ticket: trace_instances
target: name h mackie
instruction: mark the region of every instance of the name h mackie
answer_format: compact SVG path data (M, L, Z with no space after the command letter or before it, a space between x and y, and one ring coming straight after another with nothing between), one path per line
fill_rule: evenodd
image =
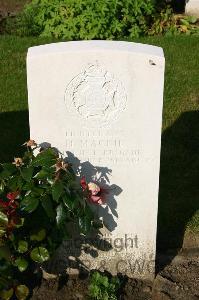
M81 236L75 239L71 239L66 241L65 246L68 250L83 249L86 245L90 245L105 251L112 249L113 249L117 252L121 252L121 251L134 248L138 249L139 247L138 243L139 241L137 235L133 237L128 237L127 233L126 235L125 233L124 237L118 238L113 238L109 236L103 236L102 238L98 238L94 237L95 238L89 237Z

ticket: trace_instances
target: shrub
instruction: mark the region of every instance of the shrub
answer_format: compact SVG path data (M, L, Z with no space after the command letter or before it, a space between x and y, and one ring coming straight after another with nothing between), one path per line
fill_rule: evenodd
M154 16L154 21L151 27L148 32L149 35L160 35L164 34L165 35L178 35L182 33L188 35L192 34L197 35L199 35L199 28L197 24L197 18L193 16L178 16L174 15L172 9L168 7L169 8L163 9L160 13L160 14Z
M34 0L26 6L23 12L18 19L18 33L21 35L39 35L47 37L63 38L69 40L94 39L117 39L127 37L137 37L146 33L151 22L151 17L155 10L155 0L100 0L96 1L90 0Z
M99 300L117 300L117 296L116 295L120 286L120 282L118 278L116 277L109 278L105 275L99 273L99 272L96 271L91 274L89 288L89 293L90 299Z
M90 187L94 186L97 187L97 192L100 193L100 187L93 183L86 184L84 177L79 183L69 163L58 156L57 151L51 148L46 149L42 149L32 140L26 143L27 149L23 158L15 158L14 162L1 164L0 169L0 299L10 299L14 293L18 299L26 299L29 292L26 282L34 272L38 272L42 263L49 259L64 239L68 239L71 235L69 228L73 222L76 227L79 234L86 234L94 227L102 226L91 210L92 196L93 191ZM35 154L35 150L40 150L39 154Z

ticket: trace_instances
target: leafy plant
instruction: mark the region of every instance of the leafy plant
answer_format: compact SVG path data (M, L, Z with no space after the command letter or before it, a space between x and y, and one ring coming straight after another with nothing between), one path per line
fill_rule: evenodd
M160 35L165 34L168 32L173 33L173 34L177 33L176 21L175 17L171 8L165 8L167 9L163 9L158 15L154 15L154 21L148 33L150 34L148 35L154 35L158 34Z
M195 34L199 35L199 26L197 24L197 17L193 16L185 16L178 18L179 29L180 31L185 33L188 34Z
M167 8L162 10L159 14L155 14L153 17L153 23L151 27L148 32L149 35L168 35L189 34L199 34L199 28L196 23L198 18L191 16L174 15L172 9L168 7Z
M89 232L93 226L97 224L89 203L87 195L78 182L76 177L69 162L65 161L53 148L44 149L40 148L32 139L26 143L27 149L23 158L15 158L13 163L5 163L1 164L0 168L0 295L1 299L10 299L14 294L19 299L25 299L29 293L29 289L26 285L25 274L28 274L40 271L41 264L49 259L64 239L71 237L68 224L74 223L80 234L85 234Z
M155 10L155 0L100 0L96 1L90 0L34 0L26 6L23 12L18 19L18 33L21 35L39 35L49 37L63 38L68 40L91 39L108 39L130 37L137 37L146 33L150 23L151 17Z
M118 278L117 277L113 277L110 279L106 276L99 273L99 272L95 272L91 274L89 288L89 295L91 299L100 300L117 300L117 296L116 295L118 290L120 286L120 282Z
M145 35L160 35L193 34L198 34L198 28L194 17L181 17L174 15L172 8L168 5L172 1L142 0L100 0L96 1L90 0L33 0L26 5L22 13L20 13L16 20L8 18L7 31L11 33L16 33L22 36L37 36L61 38L68 40L112 39L136 38Z

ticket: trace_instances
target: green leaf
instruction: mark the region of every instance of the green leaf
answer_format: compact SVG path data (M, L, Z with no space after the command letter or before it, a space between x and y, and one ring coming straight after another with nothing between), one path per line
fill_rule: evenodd
M0 274L3 274L7 276L9 273L10 275L10 263L7 259L3 258L1 258L0 261Z
M14 173L15 171L16 173L16 166L14 164L10 163L3 163L2 165L3 169L9 173L10 175Z
M23 300L27 299L27 298L29 294L29 290L27 286L25 285L18 285L15 291L16 296L18 300Z
M63 182L57 181L52 185L52 196L54 201L58 202L58 201L62 194L64 189L64 187L62 183Z
M189 21L185 19L180 19L180 24L187 26L189 26Z
M21 170L21 174L24 180L28 182L30 182L31 179L33 174L34 169L33 167L29 167L27 168L22 168Z
M3 180L9 178L10 174L8 171L4 170L1 172L0 173L0 180Z
M14 264L17 268L18 266L18 268L20 272L24 272L27 268L28 266L28 262L23 258L20 257L16 259Z
M22 175L18 176L14 175L16 176L12 176L9 180L7 184L7 185L11 191L20 190L21 190L24 183L24 181L21 176Z
M65 205L69 210L73 210L75 206L75 202L73 198L72 200L71 197L65 193L62 197L63 201L63 202Z
M33 249L30 254L32 260L39 263L43 263L43 262L48 260L50 257L47 249L43 247L37 247Z
M6 230L5 229L0 227L0 237L4 236L6 232Z
M54 219L55 217L55 212L54 212L51 198L49 196L45 196L41 198L41 203L47 215L50 219Z
M35 196L36 196L40 197L42 193L43 195L44 191L41 187L39 187L33 186L31 189L31 193Z
M13 295L14 291L12 287L11 289L7 290L4 290L0 291L0 299L5 300L10 300Z
M48 149L46 150L45 150L38 154L34 159L32 163L33 166L42 166L49 167L55 164L56 162L56 157L54 151L52 149Z
M57 228L60 236L60 241L64 241L67 240L71 238L71 234L67 231L66 225L67 224L63 223Z
M195 24L197 21L197 17L193 16L187 16L186 19L190 24Z
M61 204L57 206L56 211L56 221L58 226L61 226L63 224L67 217L67 214L65 209L63 205L64 204Z
M86 234L90 231L91 227L91 222L90 218L89 218L86 216L83 216L79 217L78 221L80 229L82 233Z
M7 215L0 211L0 224L5 225L7 225L8 221L8 219Z
M0 179L0 193L3 193L5 186L6 186L5 181Z
M38 179L42 179L46 178L49 174L49 172L45 170L43 170L43 169L39 171L34 177L34 178Z
M19 253L23 253L27 252L28 248L28 242L24 241L25 240L20 240L18 243L18 251Z
M108 277L104 276L101 278L101 284L106 288L108 288L109 284L108 279Z
M23 185L22 190L25 191L30 191L32 189L33 185L33 183L31 182L27 182Z
M25 200L22 200L20 204L20 209L23 211L27 211L25 212L31 213L38 207L39 203L39 202L38 198L35 198L31 196L27 196L23 199Z
M1 246L0 249L0 260L3 259L8 260L6 261L10 261L11 257L11 254L10 249L8 245L4 245L6 246Z
M41 229L41 230L36 233L37 234L33 234L30 236L30 240L35 241L41 241L45 239L46 235L46 230L45 229Z
M19 228L23 226L24 224L24 218L20 218L15 226L17 227L15 228Z
M50 185L53 185L54 181L54 179L49 177L48 176L47 181Z

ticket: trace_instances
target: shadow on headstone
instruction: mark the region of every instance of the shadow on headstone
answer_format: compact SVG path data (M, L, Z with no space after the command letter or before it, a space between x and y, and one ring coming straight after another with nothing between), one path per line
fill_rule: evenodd
M159 199L158 224L157 233L157 247L158 253L165 253L169 250L174 249L171 256L171 260L177 253L177 250L182 247L185 230L188 223L192 217L199 208L199 203L198 199L199 195L199 135L199 111L191 111L182 113L172 126L165 130L162 135L161 161L160 176ZM170 262L168 261L159 268L161 269ZM157 257L157 266L160 264Z
M71 233L71 238L63 242L63 243L56 252L52 260L45 265L45 270L50 273L59 274L64 274L67 268L69 270L75 269L82 273L88 273L91 266L90 260L98 257L98 251L109 251L112 249L110 233L117 227L116 221L118 216L117 211L117 203L114 197L118 195L123 191L120 187L114 184L110 185L109 177L111 176L111 171L108 167L94 166L89 161L81 162L72 152L66 151L67 156L63 159L67 162L71 164L73 171L80 180L84 176L87 183L92 182L99 184L101 189L105 195L105 201L104 205L92 205L91 208L95 212L97 217L103 221L104 226L103 232L108 235L103 236L100 230L94 229L86 236L80 235L75 224L69 224L67 231ZM42 149L52 147L47 141L40 144ZM79 257L83 254L86 254L86 258ZM57 152L61 154L58 149L54 148Z
M72 165L75 174L81 178L85 176L87 182L95 182L99 183L101 188L106 192L107 190L107 200L106 207L98 206L96 207L96 211L99 217L103 218L103 221L108 230L111 232L115 229L117 225L113 217L114 215L117 219L118 215L116 210L117 208L117 203L114 197L118 195L123 191L120 187L114 184L109 185L110 182L109 177L111 176L112 170L106 167L97 166L93 166L89 161L82 162L76 157L71 152L67 151L67 159Z
M10 112L0 113L0 135L1 139L0 144L0 162L9 162L13 161L13 158L22 156L26 148L21 146L25 141L29 140L29 126L28 111L17 111L15 112ZM75 241L69 240L63 247L67 249L64 257L63 252L63 248L59 250L61 255L58 261L52 262L51 267L54 272L57 267L61 271L62 267L66 270L66 260L70 267L75 265L79 267L79 269L85 271L88 269L85 262L84 263L77 258L81 253L82 247L86 253L90 252L90 257L97 257L97 250L105 251L109 251L112 247L108 240L102 238L98 230L94 230L89 237L83 238L79 236L75 236ZM80 176L84 171L88 182L97 174L99 175L98 180L105 189L109 188L109 201L105 207L96 207L99 211L99 215L104 218L104 222L106 223L111 233L117 225L114 220L113 215L117 218L117 206L113 195L118 195L122 190L117 186L113 185L109 186L109 177L112 171L105 167L94 167L88 162L81 163L72 153L68 153L68 160L75 165L73 165L74 171L77 171L77 167L81 169ZM67 251L69 252L75 249L76 257L76 263L67 256ZM44 142L43 146L47 147L51 145Z
M159 206L157 236L157 248L158 252L157 259L157 268L163 268L170 261L166 261L161 267L158 261L158 257L160 253L164 253L173 248L173 257L178 250L182 247L185 229L189 221L199 208L199 203L198 199L199 191L199 185L198 181L199 175L199 136L198 132L199 124L199 111L183 112L173 125L165 130L162 135L161 165L160 172ZM10 112L0 113L0 135L1 139L0 146L0 162L5 162L12 161L14 157L22 155L25 149L21 146L25 141L29 139L29 134L28 111L19 111L17 112ZM109 202L109 216L112 221L112 230L117 224L114 223L113 216L117 216L117 209L114 195L121 192L121 189L113 186L113 195ZM94 176L97 169L100 172L101 182L108 185L108 179L111 175L111 171L105 167L95 167L91 165L90 170ZM92 238L89 244L98 243L99 248L104 247L106 252L110 245L108 241L102 242L99 236L96 239ZM71 153L67 153L74 164L74 168L78 168L79 160ZM82 173L89 166L89 162L86 162L81 165L82 169ZM89 181L91 175L85 174ZM90 253L94 256L97 252Z

